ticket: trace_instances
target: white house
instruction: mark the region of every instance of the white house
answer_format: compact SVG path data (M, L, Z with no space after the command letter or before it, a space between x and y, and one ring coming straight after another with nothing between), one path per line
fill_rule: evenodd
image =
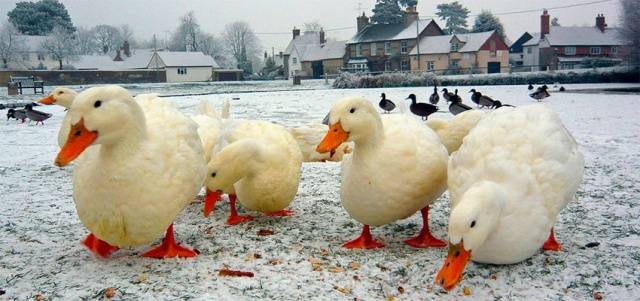
M213 80L213 69L218 69L219 67L212 57L199 52L165 52L163 51L154 53L147 67L149 69L164 69L166 73L166 78L167 82L186 82L209 81Z
M41 46L47 37L45 36L34 36L22 35L17 38L20 39L24 42L24 51L21 51L19 60L13 62L9 62L8 67L11 69L36 69L47 70L58 69L59 65L58 61L51 58ZM65 62L63 63L67 64L70 62Z

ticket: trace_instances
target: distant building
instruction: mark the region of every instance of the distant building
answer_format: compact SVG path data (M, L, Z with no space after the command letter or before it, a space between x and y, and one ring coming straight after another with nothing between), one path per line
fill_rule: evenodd
M404 13L404 22L397 24L370 24L369 19L364 13L357 18L357 34L348 41L345 59L346 69L352 71L376 72L389 71L410 71L410 60L409 53L416 45L418 36L421 40L423 37L444 35L443 31L434 20L419 20L418 13L414 8L408 8Z
M294 28L292 31L292 40L290 41L283 54L284 75L290 78L302 71L302 64L300 60L307 45L319 45L321 44L319 32L305 32L301 36L300 29Z
M162 51L154 53L146 68L151 69L163 69L166 73L167 82L188 82L209 81L213 80L213 70L220 68L212 57L200 52L169 52Z
M136 49L138 50L129 51L130 56L116 54L115 56L105 55L80 55L73 65L77 70L119 70L142 69L146 69L153 55L154 51L153 49Z
M626 44L621 38L618 28L608 28L603 14L598 15L595 19L595 26L581 27L550 26L550 16L546 9L541 16L541 33L532 34L533 38L523 44L523 66L531 66L532 70L551 70L580 68L586 60L595 59L608 62L612 64L621 63L624 56L627 51Z
M499 73L508 71L509 53L508 47L505 43L495 31L487 31L489 32L472 33L432 36L426 36L420 39L419 47L414 47L409 54L411 58L411 71L427 71L437 73L453 74L462 73Z
M523 48L523 44L527 42L533 38L532 34L526 32L520 36L509 48L509 64L513 67L519 67L523 66L524 59Z
M35 36L23 35L17 37L23 41L24 41L24 51L20 51L20 59L14 62L9 62L8 67L11 69L24 69L31 70L35 69L44 70L51 70L59 68L59 62L51 57L41 46L46 40L48 36ZM65 64L69 64L68 60Z

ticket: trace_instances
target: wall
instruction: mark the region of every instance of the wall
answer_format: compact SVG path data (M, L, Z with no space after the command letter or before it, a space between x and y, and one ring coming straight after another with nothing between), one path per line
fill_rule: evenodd
M324 60L323 63L323 69L326 74L330 75L339 74L339 70L344 67L344 62L342 58L337 58L339 59L332 59Z
M211 67L187 67L186 66L187 70L186 74L178 74L178 67L166 67L166 78L167 82L197 82L208 81L212 80L213 71Z
M449 61L453 59L458 59L460 68L462 73L469 73L470 69L474 67L478 67L477 71L480 73L487 73L487 62L501 62L501 72L509 72L509 53L505 50L498 50L495 57L491 57L490 51L483 50L476 52L470 52L460 53L456 52L448 54L420 54L420 66L418 69L417 59L418 55L412 55L411 64L411 71L426 71L428 61L434 61L434 67L433 72L439 74L445 73L445 69L449 69Z
M0 84L5 85L9 80L10 76L35 76L44 80L45 86L60 85L104 84L127 83L143 83L166 82L166 73L162 70L134 70L112 71L92 71L64 70L62 71L0 71Z
M538 46L525 46L523 49L523 65L526 66L535 66L539 65L539 50ZM535 71L540 70L536 67L531 67L531 71ZM529 49L531 50L529 54Z

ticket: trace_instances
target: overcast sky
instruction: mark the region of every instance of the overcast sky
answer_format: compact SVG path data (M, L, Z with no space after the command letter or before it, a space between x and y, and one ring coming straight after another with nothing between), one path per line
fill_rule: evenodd
M154 34L163 37L176 27L180 16L192 9L203 30L217 34L223 31L225 24L238 20L247 21L258 34L264 48L270 50L273 46L276 52L284 49L291 38L291 29L295 26L302 27L305 22L318 21L327 29L355 27L359 5L369 16L376 0L61 0L67 8L75 25L89 27L99 24L121 25L128 24L133 28L135 35L138 39L147 39ZM520 36L524 31L535 32L539 31L539 18L542 8L548 8L597 1L593 0L458 0L471 10L471 16L485 9L497 13L535 9L535 12L499 16L505 27L508 37L513 40ZM561 25L594 25L596 14L603 13L609 26L617 26L619 18L619 0L612 0L608 2L554 10L550 10L551 17L558 17ZM452 2L444 0L432 1L419 0L418 9L421 17L434 16L437 3ZM350 38L355 32L354 28L342 30L328 31L327 37L338 40ZM6 13L14 7L17 0L0 0L0 22L7 19ZM444 22L438 20L439 26L444 27ZM473 24L473 16L468 21L469 25ZM283 34L261 34L263 33L285 33Z

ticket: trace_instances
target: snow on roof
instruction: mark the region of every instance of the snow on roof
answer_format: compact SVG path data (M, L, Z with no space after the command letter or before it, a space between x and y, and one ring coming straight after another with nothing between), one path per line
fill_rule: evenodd
M312 44L306 45L302 45L303 50L301 56L300 61L316 61L330 59L334 59L343 58L345 54L346 48L346 41L328 41L321 45L316 45Z
M394 24L371 24L366 26L363 30L359 32L346 43L348 44L362 43L369 42L386 41L410 39L415 39L417 35L417 32L421 32L434 20L430 19L423 20L414 21L407 25L406 27L404 23ZM416 33L416 25L418 29Z
M292 39L288 45L284 52L285 55L290 55L293 50L294 46L298 47L302 45L306 45L313 44L319 45L320 43L320 37L318 32L305 32L301 35L299 35Z
M166 67L208 67L219 68L219 67L212 57L205 54L201 52L176 52L162 51L157 53L158 55Z
M598 46L621 45L625 44L623 40L621 39L618 28L607 28L603 34L597 27L577 27L551 26L549 34L545 35L545 38L551 46ZM540 33L534 33L532 39L522 45L525 46L531 46L538 45L540 41Z
M479 50L486 41L490 38L494 31L487 31L489 32L471 33L450 35L430 36L422 38L419 43L420 49L420 54L450 53L451 46L450 42L455 37L465 44L457 52L474 52ZM410 55L416 55L418 47L415 47L411 50Z
M72 64L77 68L75 69L84 70L115 70L138 69L146 69L150 61L154 51L150 49L138 49L133 51L130 57L128 57L121 53L121 57L124 61L113 61L113 57L109 55L80 55L77 61Z

